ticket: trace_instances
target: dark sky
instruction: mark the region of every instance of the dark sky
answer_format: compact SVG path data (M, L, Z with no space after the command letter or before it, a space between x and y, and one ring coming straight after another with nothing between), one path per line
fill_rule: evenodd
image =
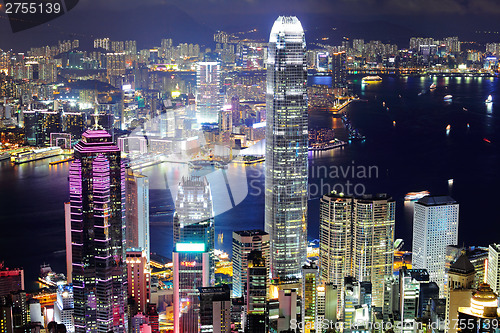
M0 14L0 48L6 49L13 48L20 51L30 46L39 46L63 39L78 38L85 42L97 37L109 36L113 39L137 39L140 49L158 44L160 38L172 37L175 43L184 42L210 43L213 32L222 29L234 32L258 28L257 32L251 37L267 39L273 21L279 15L297 15L306 30L306 39L310 42L320 37L330 37L331 44L338 44L343 36L370 39L378 39L388 42L395 42L406 48L410 36L429 36L439 38L456 34L464 40L477 40L481 42L500 41L500 34L480 32L475 31L500 31L500 0L181 0L81 0L72 11L49 23L23 32L11 33L5 13Z

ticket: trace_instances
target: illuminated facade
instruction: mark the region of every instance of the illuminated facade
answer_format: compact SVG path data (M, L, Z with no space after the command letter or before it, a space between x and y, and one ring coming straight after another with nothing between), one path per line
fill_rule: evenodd
M212 198L209 183L205 177L199 177L194 176L190 177L183 177L179 185L175 203L174 224L174 248L177 243L201 243L205 244L205 249L209 254L210 280L212 284L215 280L214 227L214 215Z
M266 261L267 276L269 276L269 234L261 230L249 230L247 231L237 231L233 232L232 256L233 268L233 284L232 293L233 297L239 297L243 296L245 287L247 282L248 256L252 250L262 251L262 255Z
M340 291L345 276L350 276L352 272L351 268L352 234L352 210L353 198L348 196L341 195L334 192L333 193L325 195L320 199L320 248L319 252L320 262L320 275L323 281L334 284Z
M199 289L200 293L200 332L216 332L227 333L231 332L231 306L230 289L228 285L225 284L217 287L203 287Z
M353 272L353 276L359 281L370 281L373 289L373 306L382 307L383 303L383 292L384 276L392 274L394 257L394 238L395 216L395 201L390 197L384 194L378 194L374 196L368 195L354 199L353 214L352 262Z
M150 301L150 280L151 272L147 256L145 250L134 248L129 248L126 252L127 278L128 292L129 299L134 299L133 310L134 314L139 312L146 313L147 307Z
M204 62L198 62L197 67L197 85L196 104L196 108L198 115L198 123L217 123L219 119L219 113L222 107L222 96L220 92L221 87L220 80L220 62L211 61L213 62L206 61Z
M319 280L318 267L314 263L303 265L303 269L302 292L302 303L303 301L302 310L302 316L305 326L305 332L310 332L309 327L314 327L316 322L317 310L317 289Z
M108 83L117 88L121 88L123 84L123 79L126 72L126 56L125 52L116 52L112 53L106 53L106 67Z
M268 274L268 268L266 264L266 258L260 250L252 250L248 256L248 263L247 274L248 278L246 282L246 298L245 296L247 314L245 323L247 332L267 332L267 306L266 302Z
M68 332L75 332L73 317L74 307L74 302L73 285L59 285L57 291L57 300L54 306L54 318L56 322L64 324Z
M84 132L87 126L87 116L85 112L62 112L62 128L63 132L71 134L72 137L78 139Z
M494 292L498 293L500 290L500 244L491 244L488 249L487 276L487 283L490 285Z
M149 182L148 177L137 172L127 169L126 176L126 248L139 248L145 251L147 262L150 260L150 245L149 222Z
M458 312L458 323L467 323L467 325L460 324L460 332L467 333L490 333L498 331L500 317L498 311L498 295L492 290L488 284L484 283L479 286L479 287L470 300L470 307L459 307Z
M429 273L430 279L438 284L440 291L440 297L445 297L445 289L444 289L446 278L445 270L446 254L446 247L449 245L455 245L458 241L458 222L459 205L455 200L448 196L426 196L414 204L413 237L413 255L412 260L413 268L418 268L427 269Z
M50 133L60 133L62 130L62 117L60 112L48 110L25 110L23 113L24 124L26 136L25 136L27 144L34 146L50 145Z
M4 267L2 262L0 262L0 297L6 296L10 294L10 292L24 290L24 269L9 269Z
M332 88L343 88L347 86L347 70L346 65L347 57L346 52L339 52L331 54L332 64L331 62L332 70Z
M74 298L74 323L76 333L91 332L107 333L111 331L118 333L127 332L128 323L126 311L127 290L125 270L124 241L124 222L125 172L118 147L113 144L110 134L103 130L89 130L84 133L80 142L76 144L74 154L75 159L69 170L72 252L72 275Z
M174 299L174 333L195 333L199 332L200 326L200 311L199 288L204 287L209 287L209 254L206 250L204 243L176 243L173 255L173 277Z
M199 292L197 288L213 286L215 278L214 229L213 207L210 187L205 177L190 176L182 178L179 184L175 201L174 226L174 251L173 255L174 265L174 332L185 333L198 332L199 324Z
M346 277L344 283L345 287L343 291L344 306L342 307L343 313L343 319L346 326L345 327L344 332L351 332L353 327L358 326L358 331L366 331L368 325L371 320L372 298L372 284L369 282L360 282L356 279L352 277Z
M273 277L300 277L302 266L306 258L308 179L308 124L307 101L307 82L306 45L304 32L300 21L295 17L280 17L275 21L270 34L267 67L266 122L266 164L265 187L265 230L270 234L271 244L271 273Z

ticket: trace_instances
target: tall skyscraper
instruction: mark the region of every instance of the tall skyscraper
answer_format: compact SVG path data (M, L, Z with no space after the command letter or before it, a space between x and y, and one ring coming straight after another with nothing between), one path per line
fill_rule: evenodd
M303 265L302 295L302 316L305 327L306 327L305 332L310 332L310 327L315 327L317 314L317 289L319 280L318 267L313 263Z
M247 275L248 277L245 297L247 314L246 319L246 331L251 332L267 332L267 317L266 319L267 311L266 296L267 292L268 270L266 264L266 259L261 251L257 250L252 250L248 256L248 262Z
M128 322L126 312L126 292L125 261L123 244L124 238L124 225L125 169L120 157L120 151L113 143L110 135L105 130L89 130L84 133L81 141L76 144L74 154L75 159L69 170L69 179L72 239L72 257L74 304L74 320L76 332L128 332Z
M126 252L127 276L128 293L129 299L133 300L134 302L131 307L131 313L134 315L139 312L146 313L147 307L150 301L150 282L151 272L148 259L144 250L140 249L128 248Z
M394 251L395 204L395 201L389 196L385 194L378 194L376 195L366 195L360 198L354 200L353 214L352 247L352 260L353 274L356 279L361 282L370 281L373 289L373 305L381 308L383 304L383 292L384 276L392 274L393 269Z
M265 217L265 230L270 234L271 244L271 272L273 277L300 277L302 266L306 258L308 181L308 133L306 45L304 32L300 21L295 17L279 16L271 30L268 49L267 75L266 114L267 119L266 136Z
M150 245L149 222L149 181L146 176L127 168L126 175L126 248L139 248L145 251L147 260L148 263L150 259Z
M266 261L266 268L269 273L269 234L261 230L249 230L245 231L237 231L233 232L232 258L233 260L233 282L232 297L240 297L244 294L244 290L247 282L248 255L254 250L261 251L263 256ZM269 274L266 275L268 278Z
M459 205L455 200L448 196L427 196L414 203L413 237L413 255L412 260L413 268L417 268L428 269L430 280L438 284L440 291L440 298L445 296L444 286L446 281L445 266L447 245L455 245L458 241L458 222Z
M200 311L199 288L204 287L209 287L209 254L206 250L204 243L176 243L173 255L173 277L174 299L174 333L195 333L199 332L200 326Z
M346 61L347 57L345 51L341 51L343 52L332 53L331 57L332 61L332 84L333 88L343 88L347 86L347 74Z
M190 176L182 178L179 184L175 203L174 224L174 251L173 255L174 271L174 333L197 333L199 328L199 288L213 286L215 280L214 245L214 217L210 187L205 177Z
M323 281L331 283L341 290L345 276L352 276L351 264L352 244L352 217L353 199L352 197L339 194L333 192L323 196L320 200L320 250L319 254L320 260L320 275Z
M201 62L198 62L197 69L197 86L196 103L199 123L217 123L219 119L219 113L222 107L222 96L220 92L221 87L220 76L220 63L216 61L205 61Z
M214 228L214 217L212 197L209 184L205 177L190 176L182 178L179 184L175 205L174 222L174 248L177 243L201 243L205 244L205 249L209 254L209 267L210 283L213 284L215 279Z

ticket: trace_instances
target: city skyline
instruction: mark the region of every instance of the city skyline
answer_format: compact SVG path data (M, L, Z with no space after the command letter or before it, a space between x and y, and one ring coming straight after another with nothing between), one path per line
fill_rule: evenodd
M254 30L241 34L226 30L211 32L211 46L165 36L146 49L135 38L117 39L111 35L92 36L93 48L86 49L87 37L66 39L47 46L30 48L26 53L0 50L0 221L7 221L0 246L15 250L2 251L0 266L0 327L8 333L21 333L28 329L104 333L288 332L304 325L342 324L346 333L358 331L378 332L373 324L412 325L429 330L447 318L498 320L498 232L486 223L496 218L493 203L500 180L496 173L499 157L500 43L473 44L456 34L411 35L403 49L389 40L321 37L320 28L306 29L297 16L276 15L264 42ZM225 14L247 8L249 16L271 5L257 1L236 3ZM44 260L55 264L40 267L39 288L32 287L34 267ZM327 16L331 5L311 0L305 3L322 5ZM67 276L60 274L66 251ZM135 8L135 4L126 2L122 14ZM480 9L472 2L455 6ZM221 3L214 1L211 11L216 12ZM391 2L381 1L380 11ZM298 4L292 2L285 15ZM416 6L407 11L422 11Z

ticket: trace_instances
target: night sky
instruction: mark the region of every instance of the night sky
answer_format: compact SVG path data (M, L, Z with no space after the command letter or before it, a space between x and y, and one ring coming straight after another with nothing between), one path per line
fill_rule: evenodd
M52 44L58 40L78 38L82 41L83 48L90 45L91 39L99 37L109 37L115 40L136 39L140 49L158 45L161 38L174 38L174 44L182 42L194 42L211 47L213 33L218 29L231 32L246 31L256 28L257 32L247 35L248 38L267 39L272 24L278 15L297 15L303 24L308 42L314 42L316 38L329 37L329 44L339 45L343 37L374 39L396 43L405 48L411 36L428 36L438 38L457 35L463 40L472 40L482 42L500 42L500 25L500 1L496 0L181 0L168 1L162 0L80 0L79 4L71 11L47 24L22 32L12 33L5 13L0 13L0 48L21 51L33 46Z

